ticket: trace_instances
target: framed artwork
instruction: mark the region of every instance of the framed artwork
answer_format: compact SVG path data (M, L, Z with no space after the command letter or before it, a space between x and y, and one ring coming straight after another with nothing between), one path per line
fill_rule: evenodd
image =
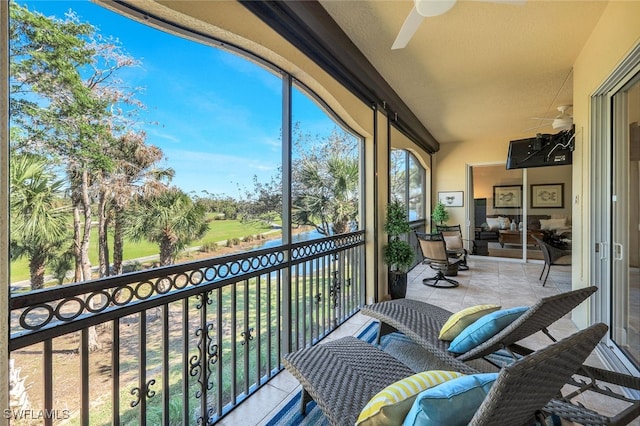
M522 185L510 185L508 186L493 186L493 208L522 208Z
M450 191L448 192L438 192L438 198L441 203L448 207L463 207L463 191Z
M543 184L531 185L531 208L564 208L564 183L559 183L557 184Z

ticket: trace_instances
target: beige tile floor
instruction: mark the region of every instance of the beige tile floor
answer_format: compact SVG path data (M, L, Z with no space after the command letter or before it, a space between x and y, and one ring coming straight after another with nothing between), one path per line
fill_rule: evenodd
M510 261L501 261L479 257L472 257L469 262L470 267L469 271L461 271L456 278L460 282L460 286L454 289L448 289L428 287L422 284L422 279L436 274L427 266L419 265L410 272L406 297L423 301L440 306L454 312L468 306L484 303L501 304L504 308L533 304L537 299L571 289L571 281L570 266L554 266L544 288L538 278L542 269L542 263L525 263ZM279 374L266 385L222 420L219 424L226 426L247 426L264 425L272 417L293 397L300 392L300 386L297 380L285 370ZM346 323L329 335L326 339L334 339L348 335L358 335L372 319L358 313ZM554 324L550 329L552 335L559 337L566 336L578 330L570 317L565 317ZM528 339L527 345L534 347L549 344L548 338L539 333ZM599 361L594 354L589 361L592 365L599 365Z

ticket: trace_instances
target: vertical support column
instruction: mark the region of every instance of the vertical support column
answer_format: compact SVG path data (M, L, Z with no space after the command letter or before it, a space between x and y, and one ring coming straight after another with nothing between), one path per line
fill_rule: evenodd
M292 148L292 77L287 74L283 74L282 83L282 243L285 248L285 262L289 262L291 254L290 248L291 242L291 209L292 205L291 194L292 168L291 164ZM282 292L281 296L282 304L282 347L285 352L289 352L293 349L291 345L292 315L291 282L291 272L289 268L282 269Z
M8 110L9 86L9 1L0 1L0 119L2 123L0 127L0 233L1 237L0 242L0 282L0 312L2 316L0 323L0 377L4 378L0 383L0 409L9 409L9 384L7 379L9 375L9 334L8 330L9 284L9 162L9 132L8 125L9 121ZM0 426L8 425L8 420L0 415Z
M376 145L377 159L377 179L378 183L376 204L377 214L375 228L378 238L376 250L378 265L376 272L377 276L378 300L384 297L389 293L388 288L388 267L383 261L383 248L387 241L387 236L384 232L385 212L389 202L390 186L389 172L390 168L391 132L389 118L383 111L377 111L376 129L378 140Z
M382 260L382 248L386 243L386 236L383 232L386 206L388 202L389 174L389 148L390 150L388 120L384 112L380 110L378 104L372 104L371 127L373 133L372 137L365 142L365 168L366 178L363 185L366 198L365 223L365 260L363 266L363 275L365 282L365 293L361 296L367 304L378 301L388 293L387 288L388 275L386 266Z

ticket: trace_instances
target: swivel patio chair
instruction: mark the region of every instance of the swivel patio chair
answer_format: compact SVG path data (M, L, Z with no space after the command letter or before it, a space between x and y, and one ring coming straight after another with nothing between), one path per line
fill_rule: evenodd
M423 257L423 263L428 265L438 273L435 276L423 279L423 284L434 287L447 288L453 288L459 285L458 281L446 277L449 276L456 276L462 259L451 259L447 253L445 239L441 233L429 234L416 232L416 236L418 240ZM437 285L444 280L445 284Z
M464 246L464 240L462 237L462 232L460 224L456 225L436 225L436 231L442 233L445 240L447 253L450 257L457 259L462 259L459 263L459 270L468 270L469 268L467 262L468 251ZM475 241L471 240L467 240L472 246L472 253L474 250Z
M389 354L355 337L343 337L332 342L317 345L284 355L283 362L286 368L299 380L303 387L301 411L305 412L306 404L312 400L316 402L331 425L355 424L361 411L374 395L388 386L415 373L411 368ZM607 328L605 324L597 324L526 356L501 370L496 380L471 420L471 425L526 424L533 422L537 414L555 397L592 351L606 332ZM443 366L434 364L433 369L455 369L455 363ZM462 364L466 374L478 373Z
M532 234L532 237L540 248L542 252L545 264L538 280L542 280L542 277L546 269L546 274L542 285L545 286L550 271L551 265L571 265L571 255L569 251L557 248L545 242Z

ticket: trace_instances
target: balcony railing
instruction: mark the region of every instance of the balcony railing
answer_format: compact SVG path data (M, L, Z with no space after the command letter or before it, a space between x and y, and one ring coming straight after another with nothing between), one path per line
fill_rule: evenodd
M52 424L62 418L69 419L69 424L211 424L216 422L281 370L281 354L316 342L356 313L364 302L364 232L360 231L306 242L164 267L15 295L10 298L11 322L10 352L15 364L27 378L30 416L39 416L45 424ZM26 413L14 410L13 419L22 418Z

